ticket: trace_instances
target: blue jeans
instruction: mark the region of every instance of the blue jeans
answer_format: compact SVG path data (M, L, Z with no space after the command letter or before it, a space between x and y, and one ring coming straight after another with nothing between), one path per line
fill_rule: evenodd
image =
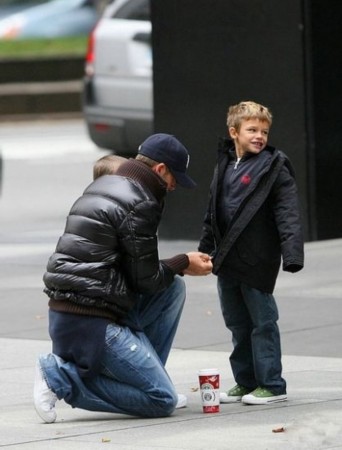
M73 407L94 411L110 412L143 417L162 417L170 415L174 410L177 403L177 393L164 367L171 348L181 315L185 299L185 283L181 277L176 276L171 286L162 292L151 296L141 295L136 305L129 315L124 326L113 324L108 325L105 340L105 347L101 363L102 369L100 374L91 378L80 378L76 367L73 363L65 361L53 354L44 355L40 357L40 363L48 385L59 399L63 399ZM142 331L133 331L139 327Z
M267 388L276 395L286 394L286 383L282 376L280 335L277 323L278 318L278 309L273 295L250 287L232 278L218 276L218 289L222 313L226 327L232 332L233 351L230 357L231 368L236 382L241 385L253 390L258 386Z

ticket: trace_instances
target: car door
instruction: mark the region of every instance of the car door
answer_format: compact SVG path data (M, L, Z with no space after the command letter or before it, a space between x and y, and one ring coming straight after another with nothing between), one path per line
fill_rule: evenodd
M95 74L94 85L96 96L96 102L99 106L116 110L119 117L125 118L134 117L138 115L152 115L152 61L151 38L151 24L149 16L149 0L133 0L123 2L114 2L111 15L103 18L100 26L95 30L94 49L95 54L94 69Z

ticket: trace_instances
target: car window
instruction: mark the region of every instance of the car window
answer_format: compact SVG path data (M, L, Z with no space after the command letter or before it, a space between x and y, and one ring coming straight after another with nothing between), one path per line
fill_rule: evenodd
M45 3L50 0L24 0L26 1L20 0L1 0L0 5L0 7L9 6L20 6L24 7L31 6L43 3Z
M30 8L31 7L41 5L49 2L53 0L0 0L0 18L2 19Z
M129 1L118 10L114 15L115 19L116 18L131 20L150 21L150 7L149 0L133 0Z

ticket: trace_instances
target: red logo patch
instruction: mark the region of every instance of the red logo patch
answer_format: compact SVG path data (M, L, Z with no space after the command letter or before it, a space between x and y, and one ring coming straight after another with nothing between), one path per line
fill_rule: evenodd
M241 183L245 185L246 185L250 184L251 180L251 177L247 174L246 174L242 176L241 179Z

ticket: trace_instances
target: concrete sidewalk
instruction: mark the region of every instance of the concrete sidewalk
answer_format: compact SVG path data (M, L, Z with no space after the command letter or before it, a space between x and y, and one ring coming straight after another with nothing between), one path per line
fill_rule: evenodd
M218 414L202 414L197 375L200 368L216 367L220 370L222 390L227 390L234 382L228 363L227 336L220 333L210 338L201 335L203 323L192 323L193 317L205 317L212 328L219 327L220 321L211 305L210 315L203 314L211 304L205 302L208 296L215 296L213 279L188 277L189 307L184 313L184 321L170 356L167 367L178 391L188 396L188 407L177 411L167 419L138 419L126 416L89 412L71 408L62 401L57 403L57 421L53 424L43 424L34 409L32 398L35 359L39 354L50 351L50 342L46 340L15 339L18 334L0 338L0 381L1 385L0 404L0 447L16 450L60 449L67 450L93 450L107 448L121 450L250 450L342 449L342 357L341 340L342 320L341 315L342 285L341 281L342 239L331 241L306 244L307 264L303 274L295 277L280 275L277 291L280 302L287 313L282 325L285 353L283 357L284 376L288 385L288 401L267 406L247 406L240 404L222 405ZM161 243L164 251L176 252L184 243ZM180 349L183 341L188 344ZM189 339L189 332L195 335Z
M0 376L1 387L0 408L0 447L15 449L43 450L48 449L103 449L105 444L110 448L124 450L151 450L230 449L234 450L297 449L342 449L342 359L330 358L283 356L284 374L289 386L289 401L268 406L246 406L241 404L221 405L219 414L202 414L197 377L198 369L210 366L219 368L224 388L232 385L233 379L227 367L227 354L223 352L211 352L173 349L167 368L178 390L188 396L188 407L175 412L173 416L163 419L138 419L117 415L89 412L71 408L62 401L57 403L58 422L44 425L34 411L32 400L33 366L34 356L50 350L50 342L9 339L0 339L2 354ZM283 428L285 431L273 432Z

